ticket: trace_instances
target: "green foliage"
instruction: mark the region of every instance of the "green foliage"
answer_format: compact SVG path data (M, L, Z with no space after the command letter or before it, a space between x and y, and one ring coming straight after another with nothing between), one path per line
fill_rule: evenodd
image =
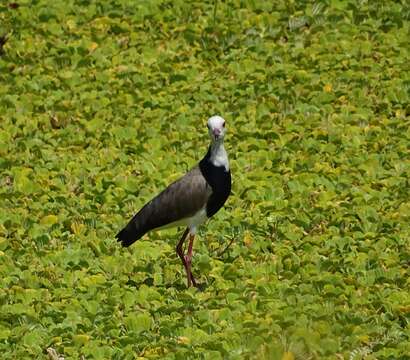
M222 2L152 1L24 0L0 3L0 350L2 359L54 358L115 359L155 358L178 359L405 359L410 352L409 325L410 202L409 183L409 7L406 1L236 1ZM205 290L186 289L183 269L174 251L179 232L172 230L150 234L127 250L118 247L113 237L135 211L161 189L189 169L205 153L208 140L204 125L208 116L218 113L228 119L227 143L234 180L233 193L227 205L205 228L195 242L194 272L199 274Z

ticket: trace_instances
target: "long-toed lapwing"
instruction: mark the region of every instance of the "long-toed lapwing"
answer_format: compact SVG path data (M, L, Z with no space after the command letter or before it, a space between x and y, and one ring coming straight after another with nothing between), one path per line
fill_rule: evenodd
M197 286L191 270L192 252L194 238L198 227L217 212L225 203L231 192L231 175L227 153L224 147L224 137L226 132L225 121L221 116L212 116L207 123L211 143L205 156L198 164L182 177L169 186L145 205L115 237L127 248L149 231L167 227L183 225L187 227L176 247L176 251L186 269L188 288L192 285ZM188 236L189 242L186 255L184 255L183 244Z

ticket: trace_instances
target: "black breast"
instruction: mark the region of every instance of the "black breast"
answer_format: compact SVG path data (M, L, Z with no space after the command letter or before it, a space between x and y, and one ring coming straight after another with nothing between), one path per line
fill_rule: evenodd
M208 217L212 216L223 206L230 194L231 190L231 174L229 170L227 171L224 166L219 167L212 164L209 158L209 154L202 160L199 164L200 169L207 182L212 188L212 193L207 203L206 208L206 212Z

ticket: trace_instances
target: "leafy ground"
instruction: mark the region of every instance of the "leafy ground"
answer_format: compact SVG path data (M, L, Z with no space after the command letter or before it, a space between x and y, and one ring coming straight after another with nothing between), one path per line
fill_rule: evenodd
M409 359L410 349L410 238L409 4L404 1L241 1L217 2L111 0L98 2L83 0L25 0L0 3L0 350L2 359L45 359L48 347L67 359L132 359L136 358L195 359ZM206 118L219 113L228 121L227 145L234 179L233 194L226 207L205 227L195 245L194 269L206 289L186 289L183 269L173 250L181 231L171 230L151 234L129 249L121 249L113 237L135 211L161 189L196 163L207 149Z

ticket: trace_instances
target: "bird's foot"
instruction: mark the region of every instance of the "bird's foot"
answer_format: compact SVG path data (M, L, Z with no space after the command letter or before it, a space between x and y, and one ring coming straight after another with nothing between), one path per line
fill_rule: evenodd
M192 274L191 272L191 280L192 284L194 287L198 287L198 284Z
M191 269L192 257L188 255L185 255L184 257L187 275L187 284L189 288L192 285L198 288L198 284L193 275Z

